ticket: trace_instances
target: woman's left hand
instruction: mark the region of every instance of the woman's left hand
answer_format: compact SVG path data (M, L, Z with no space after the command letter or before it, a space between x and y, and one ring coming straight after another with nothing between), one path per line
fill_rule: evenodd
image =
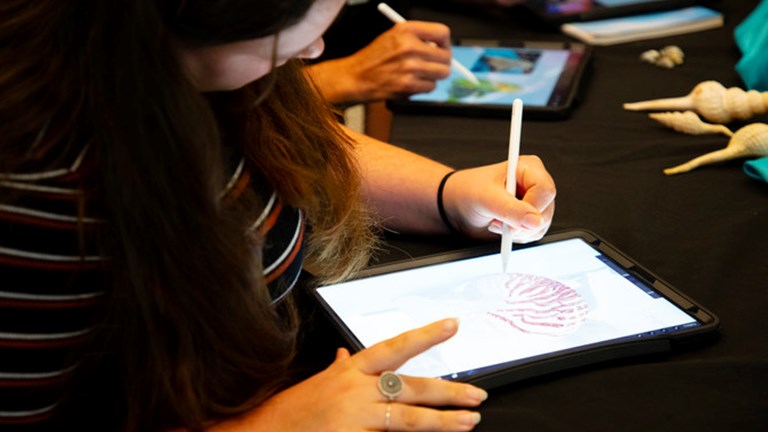
M505 186L507 162L457 171L447 180L443 193L443 202L449 221L462 232L470 236L481 238L488 238L501 233L503 222L511 226L514 242L525 243L540 239L550 227L554 213L556 190L554 180L547 171L542 162L537 156L520 156L516 171L516 197L508 193Z

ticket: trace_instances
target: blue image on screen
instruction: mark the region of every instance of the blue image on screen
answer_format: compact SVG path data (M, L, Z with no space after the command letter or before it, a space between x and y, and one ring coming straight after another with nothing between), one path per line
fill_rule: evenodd
M569 59L570 51L555 49L505 48L495 47L473 47L457 46L452 49L453 57L471 70L479 80L479 84L473 83L454 69L448 78L437 82L437 86L432 92L412 96L411 101L442 102L473 105L511 105L514 98L520 98L528 106L546 107Z
M492 49L486 49L471 68L472 72L493 72L519 74L526 74L532 72L541 53L540 51L528 50Z

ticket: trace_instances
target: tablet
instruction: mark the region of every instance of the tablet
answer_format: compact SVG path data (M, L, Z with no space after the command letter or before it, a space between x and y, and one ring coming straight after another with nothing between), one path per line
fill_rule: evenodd
M619 358L670 351L708 340L717 333L719 322L715 315L655 276L591 232L573 231L548 236L533 245L516 248L511 255L508 273L502 274L498 246L463 250L370 268L358 279L317 288L313 294L354 349L361 349L406 331L446 317L457 317L461 321L455 337L409 360L397 371L403 374L469 382L489 388L552 372Z
M596 0L592 1L578 0L528 0L522 5L541 19L553 24L576 21L593 20L686 7L696 4L696 0Z
M474 73L480 83L473 83L454 68L448 78L437 82L436 88L432 92L413 95L409 98L389 100L387 104L392 111L509 117L512 101L517 98L523 99L525 118L562 118L566 116L574 104L590 54L590 48L584 44L572 42L523 42L476 40L461 40L455 42L452 51L453 57Z

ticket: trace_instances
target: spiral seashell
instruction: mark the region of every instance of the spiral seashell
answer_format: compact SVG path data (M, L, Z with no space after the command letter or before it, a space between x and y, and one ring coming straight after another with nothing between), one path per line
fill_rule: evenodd
M682 97L661 99L631 103L624 103L623 108L633 111L656 110L693 110L710 122L719 123L727 123L735 119L744 120L748 119L755 115L762 114L768 111L768 92L759 92L755 90L745 91L737 87L732 87L727 89L718 82L709 80L702 82L695 86L691 93Z
M768 156L768 124L760 123L754 123L745 126L734 133L729 142L726 148L708 153L698 157L678 166L664 170L664 174L671 175L687 172L701 166L744 157L757 156Z
M721 125L710 124L702 121L695 112L689 110L684 112L672 112L650 113L649 117L676 131L693 135L714 134L721 133L727 136L732 136L733 132L725 126Z

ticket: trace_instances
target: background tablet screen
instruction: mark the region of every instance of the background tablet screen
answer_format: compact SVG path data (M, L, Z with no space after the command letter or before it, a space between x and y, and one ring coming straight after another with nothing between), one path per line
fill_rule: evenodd
M659 0L599 0L595 1L573 0L555 0L546 2L548 12L553 13L575 13L587 11L596 6L607 7L616 7L646 3L656 2Z
M572 21L593 20L621 16L638 14L684 7L700 3L696 0L563 0L529 0L523 5L545 21L556 23L560 23Z
M363 346L368 346L407 330L447 317L458 317L461 322L457 336L408 361L399 371L404 374L459 379L494 365L519 361L532 357L608 341L637 339L702 325L697 320L620 267L613 261L581 239L571 239L513 251L509 274L500 274L501 258L495 254L375 276L319 288L319 294Z
M576 51L565 49L550 49L507 47L453 46L452 51L454 57L473 72L481 84L476 84L468 80L454 68L448 78L437 82L437 86L433 92L411 96L410 100L417 102L450 103L472 105L497 105L510 107L514 98L521 98L527 107L558 107L573 91L573 74L582 54Z

